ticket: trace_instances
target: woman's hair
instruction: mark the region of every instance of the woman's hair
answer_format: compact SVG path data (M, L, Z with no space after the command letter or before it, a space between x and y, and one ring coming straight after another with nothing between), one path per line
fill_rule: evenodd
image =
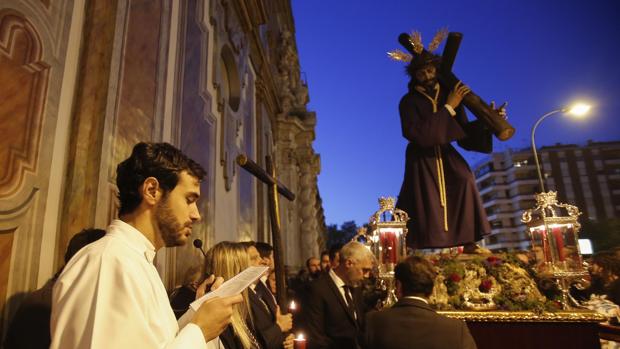
M213 246L207 251L205 259L205 267L209 272L226 280L228 280L238 274L249 266L249 258L245 248L242 244L227 241L223 241ZM245 348L252 348L253 337L245 321L251 321L247 289L242 292L244 301L233 306L233 313L231 323L235 334L239 339Z

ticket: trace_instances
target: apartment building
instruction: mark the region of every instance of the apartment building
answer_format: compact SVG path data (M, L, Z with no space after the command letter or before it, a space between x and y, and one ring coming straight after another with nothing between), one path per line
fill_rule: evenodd
M583 213L580 219L601 220L620 217L620 141L606 142L598 142L588 141L586 145L564 144L543 147L538 150L541 167L546 189L557 191L559 201L576 205ZM512 149L491 154L473 167L476 180L492 229L492 234L485 239L484 245L494 251L525 249L529 247L529 238L524 224L519 221L525 209L534 207L535 201L534 194L540 191L534 158L530 148L516 150Z

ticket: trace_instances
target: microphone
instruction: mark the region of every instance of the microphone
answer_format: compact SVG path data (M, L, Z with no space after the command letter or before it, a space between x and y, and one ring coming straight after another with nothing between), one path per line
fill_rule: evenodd
M194 247L200 250L205 258L206 258L206 253L202 247L203 246L203 242L202 240L197 238L198 239L194 239L193 242Z

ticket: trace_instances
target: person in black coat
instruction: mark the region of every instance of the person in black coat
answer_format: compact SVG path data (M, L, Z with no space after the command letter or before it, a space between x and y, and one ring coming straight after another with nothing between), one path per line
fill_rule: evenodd
M261 348L268 349L293 348L293 336L287 332L293 328L293 320L291 314L282 314L278 306L274 297L263 282L260 279L248 289L248 299L250 307L251 323ZM246 249L251 266L259 266L264 263L254 242L246 242L239 243Z
M337 349L356 349L361 347L362 336L364 323L364 309L361 291L358 287L362 280L369 277L373 263L373 256L369 250L358 242L354 241L343 246L340 252L340 263L337 267L322 275L318 279L311 283L308 298L301 306L303 326L307 332L307 343L309 349L330 348Z
M439 315L429 306L427 298L431 295L437 273L431 263L422 257L412 256L398 264L395 270L396 290L399 300L393 307L380 311L368 313L366 321L365 342L365 349L403 349L408 348L445 349L475 349L476 345L465 322Z
M30 349L45 348L49 348L51 342L50 325L52 297L52 290L55 282L62 271L62 267L43 287L34 291L27 296L21 304L16 313L9 326L4 344L6 349L14 349L25 348ZM68 245L64 258L65 264L83 247L99 239L105 235L105 230L99 229L92 228L83 230L72 237Z

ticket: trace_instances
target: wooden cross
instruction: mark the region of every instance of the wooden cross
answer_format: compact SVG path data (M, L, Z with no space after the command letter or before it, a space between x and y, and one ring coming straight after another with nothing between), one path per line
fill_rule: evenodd
M286 302L285 277L284 272L283 249L281 235L279 209L278 193L292 202L295 198L295 194L277 180L274 166L270 156L266 156L266 165L267 169L265 170L251 160L244 154L237 155L236 163L262 182L268 185L268 192L270 220L271 225L276 281L276 296L277 302L283 314L287 312Z

